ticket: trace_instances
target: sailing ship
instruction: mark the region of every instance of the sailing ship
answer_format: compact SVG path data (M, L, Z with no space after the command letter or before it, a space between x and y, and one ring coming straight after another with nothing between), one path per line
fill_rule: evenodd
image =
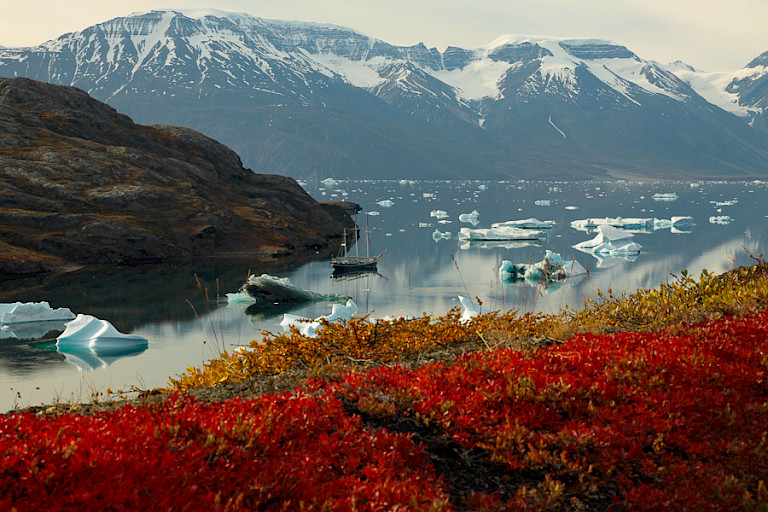
M365 239L366 245L366 252L365 256L358 255L358 244L355 242L355 255L350 255L348 250L347 235L346 228L343 233L343 240L340 248L341 252L339 256L333 257L331 261L335 273L350 272L348 273L358 272L377 271L378 262L384 255L388 251L386 250L375 256L370 256L369 229L366 221ZM356 241L359 237L359 228L355 222L355 229Z

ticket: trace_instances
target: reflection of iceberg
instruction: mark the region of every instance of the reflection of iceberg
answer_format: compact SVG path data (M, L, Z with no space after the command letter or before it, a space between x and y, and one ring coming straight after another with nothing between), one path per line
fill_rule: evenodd
M105 352L111 349L126 350L131 346L134 351L146 349L148 345L147 339L137 335L129 335L121 333L108 321L99 319L89 315L79 314L74 320L66 324L66 329L57 339L56 347L61 351L70 347L96 348Z
M643 246L632 241L632 234L610 226L601 225L597 227L598 234L594 239L582 242L572 247L585 252L590 252L597 255L606 255L611 256L631 254L638 254Z
M479 222L479 213L477 210L473 210L471 213L465 214L459 214L459 222L470 223L475 227Z
M501 241L473 240L459 240L459 248L462 250L467 250L472 248L489 249L501 248L508 249L516 249L540 245L540 240L523 240Z
M62 353L65 357L66 361L75 366L81 371L92 371L99 368L104 368L112 364L115 360L129 356L135 356L141 354L146 350L147 346L105 347L84 347L74 346L59 348L58 352Z
M524 229L506 226L491 228L462 228L458 234L459 240L538 240L541 235L541 231L536 230Z
M452 237L452 233L450 232L441 232L437 229L434 229L436 230L432 233L432 237L435 242L437 242L444 239L451 239Z
M597 260L596 267L603 269L612 267L624 262L632 262L636 261L640 254L628 254L617 256L609 256L598 254L591 253Z
M229 304L234 305L247 305L257 303L271 305L288 303L299 304L322 301L343 301L349 298L344 295L326 295L304 290L293 285L288 278L282 278L265 274L259 276L251 275L248 280L241 288L239 292L226 294Z
M36 340L43 338L48 332L55 332L59 333L65 330L66 321L43 321L41 322L29 322L10 325L5 325L0 328L0 339L10 338Z
M672 192L673 193L657 193L653 195L653 199L656 201L673 201L678 199L678 195L676 193Z
M535 218L529 218L527 219L515 220L493 223L492 228L505 227L513 227L523 229L534 229L538 230L551 229L555 226L555 221L541 221Z
M67 308L62 308L52 309L47 301L41 302L30 302L24 303L18 302L7 304L0 304L0 324L13 324L33 322L52 321L68 321L74 319L75 315Z
M358 311L357 306L350 298L345 305L337 304L333 304L331 314L327 316L322 316L312 320L304 320L300 317L295 315L285 314L280 324L287 333L293 327L298 328L301 334L307 337L316 337L318 331L322 325L321 320L329 322L339 321L344 322L349 321Z
M532 264L514 264L508 260L503 260L499 269L499 276L502 281L509 282L524 280L532 284L544 283L554 281L560 281L571 277L580 276L586 274L586 269L576 260L564 261L560 254L547 250L542 261Z

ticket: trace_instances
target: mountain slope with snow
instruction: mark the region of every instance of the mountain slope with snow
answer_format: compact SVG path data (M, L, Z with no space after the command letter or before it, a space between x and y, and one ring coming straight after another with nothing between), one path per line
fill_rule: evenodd
M0 77L25 76L39 80L79 87L142 123L184 124L232 146L254 170L299 176L439 177L522 176L546 177L633 176L669 176L672 170L688 176L753 176L768 173L768 138L750 115L764 107L765 85L755 78L766 67L759 61L737 81L732 77L707 78L682 66L663 66L642 59L622 45L602 40L504 36L479 49L448 48L442 52L424 45L396 46L341 26L277 20L215 10L169 10L134 14L102 23L31 48L0 50Z

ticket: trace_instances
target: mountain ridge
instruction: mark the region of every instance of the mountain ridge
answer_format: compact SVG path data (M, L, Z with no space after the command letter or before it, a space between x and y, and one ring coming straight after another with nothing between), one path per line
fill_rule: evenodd
M642 59L620 43L602 40L505 35L478 49L447 47L443 52L425 45L397 46L338 25L264 19L242 13L202 10L160 10L117 18L27 49L0 50L0 76L28 76L38 80L75 85L143 123L169 122L194 128L233 147L253 169L302 177L490 177L581 178L618 176L661 177L677 170L681 178L752 177L768 175L768 130L764 130L766 86L746 71L741 83L722 75L719 82L683 64L663 65Z

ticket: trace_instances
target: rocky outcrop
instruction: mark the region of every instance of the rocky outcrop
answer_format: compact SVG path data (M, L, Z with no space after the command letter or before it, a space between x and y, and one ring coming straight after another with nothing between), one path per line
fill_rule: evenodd
M352 221L340 206L317 203L293 179L275 175L260 175L243 168L239 156L223 145L191 129L168 126L142 126L76 88L51 85L22 78L0 80L0 275L49 272L73 265L93 264L186 263L203 259L240 256L261 260L327 246L329 238L337 236Z

